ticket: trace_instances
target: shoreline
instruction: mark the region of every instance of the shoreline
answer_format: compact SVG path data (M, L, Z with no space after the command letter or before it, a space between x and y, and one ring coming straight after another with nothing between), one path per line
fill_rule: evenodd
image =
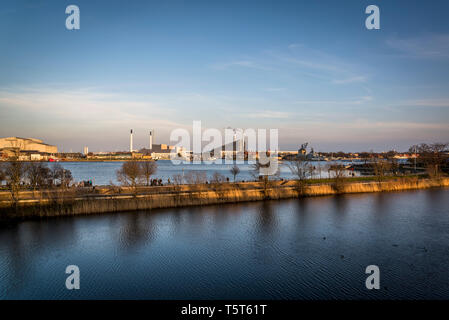
M155 187L139 187L135 189L123 187L99 187L94 190L67 190L63 192L59 190L33 191L21 191L19 201L15 204L5 198L9 192L0 192L0 221L84 215L130 211L196 206L269 200L274 200L344 194L390 192L445 187L449 187L449 178L442 178L437 180L410 178L401 178L393 180L382 181L346 182L338 187L332 183L309 184L299 188L296 180L278 181L273 181L268 185L261 182L227 183L192 185L175 185Z

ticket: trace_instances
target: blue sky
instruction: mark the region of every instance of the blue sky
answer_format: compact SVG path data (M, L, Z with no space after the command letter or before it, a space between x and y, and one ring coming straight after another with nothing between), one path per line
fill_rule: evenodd
M103 1L88 0L28 1L6 0L0 4L0 136L25 136L40 138L64 151L81 151L86 144L93 151L120 150L127 148L129 128L135 128L135 147L146 145L148 128L155 128L157 142L168 142L170 131L177 128L191 128L193 120L201 120L204 127L278 128L281 149L295 149L306 140L321 151L406 150L413 142L449 142L449 1L366 1L362 0L252 1ZM71 4L79 5L81 13L81 30L70 31L65 28L65 7ZM365 8L372 3L381 9L381 29L369 31L365 27Z

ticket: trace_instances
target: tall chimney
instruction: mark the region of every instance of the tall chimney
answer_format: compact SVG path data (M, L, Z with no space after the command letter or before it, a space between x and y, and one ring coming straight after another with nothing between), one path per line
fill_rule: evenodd
M130 152L133 152L133 129L131 129L130 132Z
M150 138L149 142L150 141L149 145L149 149L152 150L153 138L153 130L150 130L150 135L149 140Z

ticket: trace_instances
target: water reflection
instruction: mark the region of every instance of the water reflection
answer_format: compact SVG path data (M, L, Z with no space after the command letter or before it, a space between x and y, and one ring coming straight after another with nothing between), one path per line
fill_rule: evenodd
M273 201L264 201L259 203L258 202L256 221L256 226L258 234L264 237L270 237L275 230L277 226L277 220L278 218L273 209Z
M293 209L295 213L297 227L303 228L307 228L306 227L313 213L309 211L309 198L300 198L294 200L294 204Z
M440 188L436 188L438 189L430 189L424 190L425 197L427 201L426 200L428 206L433 207L441 207L441 204L446 200L445 197L447 197L447 187L446 189Z
M386 298L408 298L449 299L449 280L446 270L449 263L449 211L449 189L439 189L396 193L353 195L286 200L122 213L21 222L0 226L0 298L68 298L63 286L65 278L64 267L74 262L80 265L89 284L80 290L78 298L127 298L144 299L171 298L230 299L242 297L263 299L284 298L295 299L328 298L355 299ZM368 292L364 287L364 266L375 263L386 270L385 279L388 283L388 292Z
M56 219L51 220L50 225L46 220L25 222L14 222L0 228L0 243L5 245L0 246L0 258L3 262L0 272L8 275L3 285L10 290L18 290L26 288L26 282L34 272L38 272L37 267L37 262L41 257L50 253L55 256L60 256L61 249L69 249L73 244L72 240L76 237L76 220L70 219ZM46 242L46 246L39 245Z
M347 195L336 195L332 198L335 211L338 215L336 217L340 218L344 218L347 208Z
M384 193L378 193L373 197L374 199L374 204L373 209L374 209L376 214L383 214L387 212L388 210L388 199Z
M122 215L120 233L120 247L122 250L137 249L143 245L147 245L155 238L156 234L156 228L152 222L153 216L151 213L137 213L129 213L123 216Z

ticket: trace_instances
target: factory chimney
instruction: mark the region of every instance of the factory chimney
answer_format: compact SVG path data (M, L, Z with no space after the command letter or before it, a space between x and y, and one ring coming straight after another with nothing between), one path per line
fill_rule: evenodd
M131 129L130 132L130 152L133 152L133 129Z
M150 138L149 143L149 149L152 150L153 140L153 133L154 129L153 129L151 130L150 131L150 135L149 140Z

